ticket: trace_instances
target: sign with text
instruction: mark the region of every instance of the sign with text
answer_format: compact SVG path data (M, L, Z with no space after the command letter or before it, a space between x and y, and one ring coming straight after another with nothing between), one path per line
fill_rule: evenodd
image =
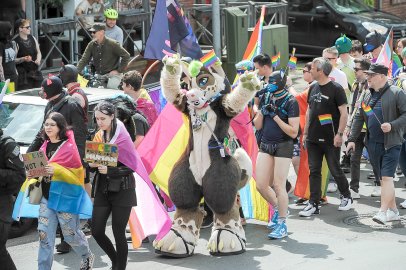
M99 143L99 142L86 141L86 148L85 161L89 163L93 163L112 167L116 167L117 166L118 158L118 148L116 144Z
M45 153L42 151L37 151L35 152L30 152L22 155L25 169L31 176L32 177L48 176L49 174L46 172L45 167L48 164Z

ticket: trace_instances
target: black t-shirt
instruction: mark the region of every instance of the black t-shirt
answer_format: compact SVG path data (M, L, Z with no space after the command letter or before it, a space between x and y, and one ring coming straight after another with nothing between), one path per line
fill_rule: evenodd
M144 116L139 113L135 113L132 117L135 125L136 131L136 135L143 136L145 136L149 129L149 125L147 120Z
M270 116L266 115L263 121L263 133L262 137L261 142L269 144L270 143L274 144L289 140L294 140L289 136L288 136ZM286 97L275 100L270 99L270 103L274 104L276 108L278 108L276 113L279 117L282 120L286 123L288 123L288 118L292 118L299 117L299 108L298 103L295 97L291 95L286 96Z
M4 74L5 79L10 79L11 81L15 81L17 77L16 62L15 64L16 57L16 53L13 47L13 44L11 43L4 44L0 42L0 56L2 59L2 63Z
M347 101L344 89L336 82L331 81L326 84L321 86L317 82L310 87L308 97L308 102L310 110L309 121L309 126L307 140L312 142L333 144L334 140L334 134L336 134L339 126L340 114L338 107L348 103ZM321 125L318 116L328 114L332 115L333 125L329 124Z
M64 141L60 141L56 143L48 142L46 150L46 155L48 159L48 160L52 157L59 147ZM44 197L48 200L49 196L49 192L51 183L51 178L49 177L43 177L41 184L43 196Z

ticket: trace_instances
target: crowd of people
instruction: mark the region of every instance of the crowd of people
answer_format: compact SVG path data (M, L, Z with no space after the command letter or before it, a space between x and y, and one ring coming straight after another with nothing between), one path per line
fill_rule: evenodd
M328 192L339 190L341 200L338 210L346 211L352 208L354 199L360 199L360 162L365 149L373 170L374 182L376 186L375 195L381 198L381 206L372 220L380 224L401 220L395 200L394 178L398 167L406 174L406 145L405 141L406 113L406 70L399 59L406 65L406 38L397 41L391 69L376 61L383 45L383 36L376 31L367 35L365 44L345 36L339 37L333 47L324 49L321 56L304 65L303 78L308 84L303 92L297 93L286 69L275 70L268 54L257 55L252 62L252 67L263 82L263 89L258 91L252 103L253 121L259 150L256 162L256 184L258 192L275 210L268 223L270 240L288 237L287 219L289 202L287 177L292 162L296 173L300 174L300 156L305 151L308 157L310 196L297 199L298 204L305 204L298 216L307 217L320 213L321 205L327 203L322 188L322 164L325 157L330 174ZM95 240L111 260L112 269L126 269L128 249L126 227L132 207L138 204L133 170L121 153L130 151L133 155L157 117L157 112L145 89L141 87L142 76L137 71L129 71L122 76L123 95L100 103L94 109L94 119L87 119L88 100L77 79L92 58L96 73L114 75L124 73L131 56L122 46L122 33L116 27L117 11L108 8L105 12L107 23L95 23L88 29L93 38L88 44L78 65L64 65L57 76L41 79L37 69L41 61L41 53L37 41L30 33L30 20L18 21L19 35L12 40L10 24L0 24L0 80L9 79L20 89L41 86L41 96L48 101L42 127L27 152L43 149L49 161L46 171L50 175L41 179L42 197L39 210L38 229L40 245L38 255L38 269L51 269L57 228L60 227L61 241L58 251L67 252L72 248L82 259L81 269L92 269L94 258L80 224L80 216L86 212L88 200L72 208L52 204L58 199L63 204L68 197L52 192L52 181L65 181L66 171L75 176L74 180L93 201L92 220L87 223ZM13 203L11 197L21 185L24 177L31 178L18 158L20 152L15 142L0 131L0 151L5 154L0 157L0 200L4 206L0 212L0 262L11 270L16 268L5 248ZM96 121L99 130L92 140L103 143L118 143L118 166L112 167L84 162L86 140L88 136L86 125L88 121ZM115 245L106 234L106 223L111 214ZM344 158L350 164L340 163L342 149L345 149ZM89 7L79 6L77 11L86 14ZM351 175L351 181L346 180L345 167ZM116 142L118 136L122 136L125 141ZM399 206L406 209L406 201Z

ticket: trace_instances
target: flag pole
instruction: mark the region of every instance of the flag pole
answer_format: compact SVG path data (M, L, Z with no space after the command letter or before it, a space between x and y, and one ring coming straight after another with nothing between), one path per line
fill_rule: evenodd
M222 54L221 45L221 33L220 28L221 30L220 19L220 7L219 0L212 0L212 15L213 43L214 50L216 55L221 59Z

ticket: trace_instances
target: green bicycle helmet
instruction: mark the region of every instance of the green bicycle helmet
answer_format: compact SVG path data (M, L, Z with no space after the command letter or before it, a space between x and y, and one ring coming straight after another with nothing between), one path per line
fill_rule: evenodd
M118 12L114 9L111 8L104 11L104 16L108 19L117 19L118 17Z

